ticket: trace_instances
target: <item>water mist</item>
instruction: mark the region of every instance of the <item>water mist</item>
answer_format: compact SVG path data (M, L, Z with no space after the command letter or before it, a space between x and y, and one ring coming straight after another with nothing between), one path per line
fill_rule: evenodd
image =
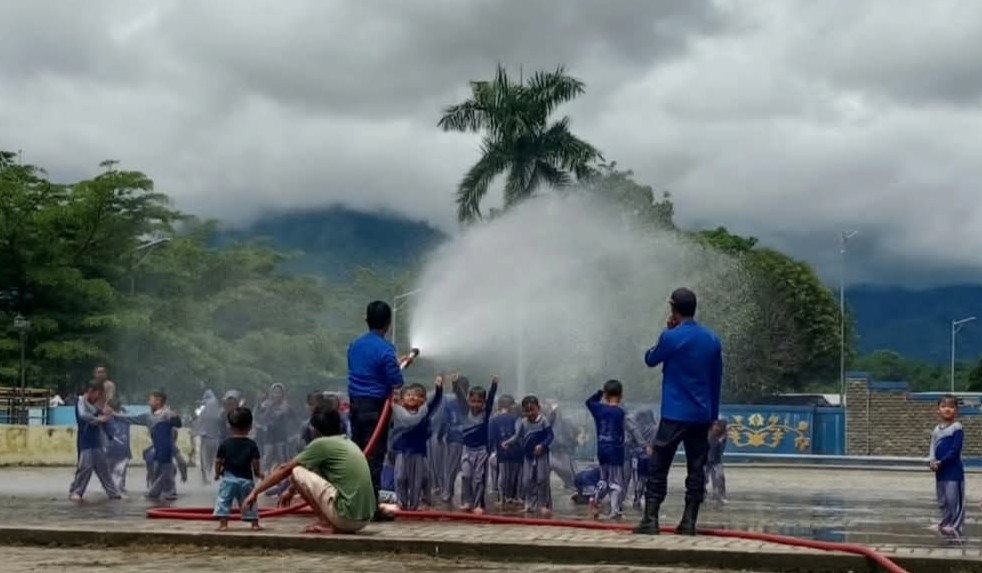
M420 278L418 293L411 302L410 342L441 369L459 367L475 382L483 382L490 370L502 373L503 391L520 395L530 392L559 398L578 399L610 378L622 379L631 400L653 400L657 395L659 371L643 367L643 352L655 342L667 319L667 299L674 287L689 286L700 296L700 317L723 334L724 341L739 337L753 310L749 305L743 273L733 259L692 243L677 233L643 231L631 225L621 212L584 197L549 195L530 200L496 220L474 226L432 254Z

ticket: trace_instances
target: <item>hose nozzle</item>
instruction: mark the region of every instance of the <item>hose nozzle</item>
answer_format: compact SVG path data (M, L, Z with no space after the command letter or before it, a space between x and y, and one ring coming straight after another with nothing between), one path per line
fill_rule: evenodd
M408 354L404 357L402 359L400 363L400 368L404 369L411 365L415 359L419 356L420 352L419 348L412 348Z

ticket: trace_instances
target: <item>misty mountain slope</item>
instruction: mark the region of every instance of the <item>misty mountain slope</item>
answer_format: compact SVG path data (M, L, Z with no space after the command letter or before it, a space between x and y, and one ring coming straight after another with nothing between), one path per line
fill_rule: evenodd
M265 240L277 249L303 253L297 259L289 261L286 268L292 272L314 273L331 278L344 278L357 266L399 270L406 269L448 238L444 233L425 223L387 214L381 215L358 212L339 207L283 213L264 216L247 227L225 230L220 238L220 242ZM952 319L975 315L982 319L982 286L967 285L943 287L913 292L899 287L855 287L847 290L848 305L858 324L860 351L891 350L913 359L944 363L950 358L950 324ZM982 321L965 327L958 336L958 355L961 360L973 360L982 354Z
M279 213L262 217L246 227L228 229L222 232L219 242L263 240L279 250L298 253L299 257L287 263L286 269L292 272L317 274L332 278L343 278L359 266L381 269L405 269L448 238L443 232L425 223L386 214L380 215L357 212L341 207Z
M976 360L982 353L982 285L954 285L918 291L912 291L897 287L858 287L846 290L847 303L858 325L861 352L866 353L878 350L891 350L910 358L946 364L950 359L951 345L951 321L970 316L979 316L979 322L966 324L957 337L957 354L960 361Z

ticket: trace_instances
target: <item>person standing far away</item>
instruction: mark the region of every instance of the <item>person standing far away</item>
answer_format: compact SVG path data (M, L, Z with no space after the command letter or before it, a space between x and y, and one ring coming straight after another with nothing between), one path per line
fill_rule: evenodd
M391 326L393 309L384 301L373 301L366 308L366 321L369 331L352 342L348 349L348 392L350 403L350 417L352 441L364 451L380 419L386 403L403 385L404 380L394 345L385 338ZM382 466L387 453L388 431L386 426L368 459L372 483L377 500L381 485ZM385 514L378 511L375 519L386 519Z
M97 365L93 371L93 379L97 382L102 385L104 390L103 395L103 405L116 399L116 386L114 382L109 379L108 370L104 365Z
M645 362L648 367L663 366L663 381L661 405L661 418L652 447L653 467L645 487L645 506L642 520L633 532L638 534L655 535L659 534L659 510L667 494L668 473L680 443L685 447L687 470L684 515L676 530L678 534L695 535L699 508L705 496L705 467L709 449L708 430L719 416L723 367L721 342L715 333L695 321L697 302L695 293L685 287L673 291L669 301L671 312L666 329L661 334L657 344L645 353Z

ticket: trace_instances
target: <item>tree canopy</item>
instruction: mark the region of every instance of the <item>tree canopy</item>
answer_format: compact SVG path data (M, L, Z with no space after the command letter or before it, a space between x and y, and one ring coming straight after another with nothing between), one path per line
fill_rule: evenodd
M20 346L17 334L10 328L17 313L29 318L32 326L27 336L28 384L71 392L88 379L94 364L107 363L127 398L140 400L143 392L160 387L182 399L196 399L204 388L255 390L279 381L295 387L329 387L345 374L344 349L348 340L363 329L363 318L337 312L338 307L363 307L365 291L387 299L388 284L375 276L361 277L355 286L330 284L311 276L288 275L281 270L287 256L259 244L239 243L220 248L213 247L217 224L188 217L171 208L166 197L154 191L152 181L140 172L119 170L114 162L103 163L102 172L90 179L67 184L53 183L41 168L19 163L15 155L0 152L0 326L0 385L15 385L18 379Z
M456 198L459 220L465 223L481 218L480 204L495 178L506 173L504 192L505 209L531 197L542 183L559 188L567 186L572 180L586 177L591 171L591 164L602 157L596 148L571 133L569 116L550 123L550 117L559 106L572 100L584 92L584 83L568 75L562 66L551 72L537 72L528 78L515 82L500 64L492 81L471 81L471 97L464 102L446 107L438 124L444 131L483 132L481 156L465 175L458 187Z

